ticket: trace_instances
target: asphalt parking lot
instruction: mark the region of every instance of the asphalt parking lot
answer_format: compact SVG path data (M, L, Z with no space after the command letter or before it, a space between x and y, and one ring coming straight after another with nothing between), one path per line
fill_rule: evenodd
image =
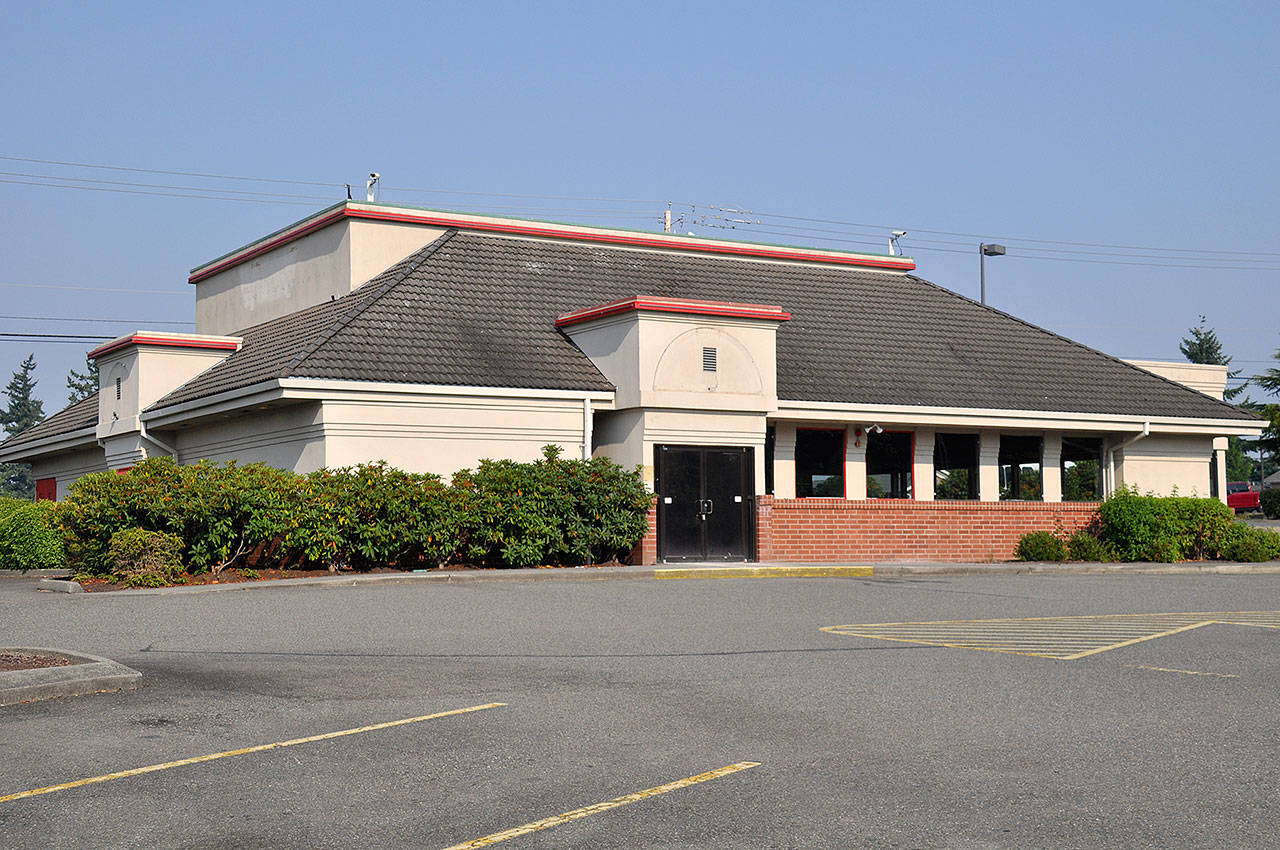
M112 658L145 674L140 689L0 708L0 834L11 847L446 847L495 843L508 847L1274 847L1280 795L1280 634L1269 617L1280 610L1280 575L1234 576L1035 576L896 579L744 579L269 588L238 592L158 596L41 594L25 579L0 579L0 644L71 648Z

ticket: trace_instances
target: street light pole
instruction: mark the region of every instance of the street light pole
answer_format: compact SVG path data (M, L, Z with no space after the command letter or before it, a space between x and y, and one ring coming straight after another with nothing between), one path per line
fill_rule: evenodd
M980 257L980 285L981 303L985 305L986 301L985 272L985 257L1005 255L1006 251L1005 246L997 244L980 243L979 249Z

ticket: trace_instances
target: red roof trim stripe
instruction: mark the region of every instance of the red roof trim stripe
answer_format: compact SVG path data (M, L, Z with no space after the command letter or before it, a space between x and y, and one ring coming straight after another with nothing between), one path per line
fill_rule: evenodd
M605 244L617 244L635 247L688 250L698 252L775 259L808 261L851 266L910 271L916 268L914 260L871 257L850 257L768 246L720 244L670 237L648 237L637 235L596 233L567 230L548 225L488 222L426 214L354 209L344 207L276 238L216 264L192 273L187 280L194 283L258 256L343 218L353 218L432 225L470 230L556 238Z
M627 312L643 310L656 312L727 317L764 319L782 322L790 320L791 314L782 310L781 306L636 297L589 308L562 315L556 319L555 327L563 327Z
M145 334L133 334L126 338L109 342L89 352L87 357L96 358L131 345L149 345L169 347L192 348L235 351L241 347L238 341L215 340L192 338L149 336Z
M217 264L190 274L188 279L188 283L195 283L268 252L282 245L300 238L324 227L340 219L347 217L345 209L339 209L330 214L283 234L276 238Z

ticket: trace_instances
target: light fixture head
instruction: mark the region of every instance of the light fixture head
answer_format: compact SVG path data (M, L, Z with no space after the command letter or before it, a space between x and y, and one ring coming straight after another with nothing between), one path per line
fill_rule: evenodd
M1003 245L991 243L982 243L980 247L982 254L986 256L997 256L1006 254L1006 249Z

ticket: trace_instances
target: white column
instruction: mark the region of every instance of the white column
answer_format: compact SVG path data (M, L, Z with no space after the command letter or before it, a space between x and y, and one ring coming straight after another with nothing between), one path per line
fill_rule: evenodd
M796 466L795 462L796 426L788 422L778 422L775 426L774 461L774 496L778 499L792 499L796 497Z
M1213 438L1213 450L1217 461L1216 468L1217 490L1219 499L1225 504L1227 500L1226 486L1227 482L1226 453L1228 446L1228 438L1222 437Z
M934 486L935 476L933 463L935 436L934 431L925 429L918 429L914 435L913 482L913 499L929 501L934 500Z
M1042 471L1043 500L1047 502L1062 502L1062 483L1061 470L1062 436L1056 433L1046 433L1043 438Z
M844 469L846 498L852 500L863 500L867 499L866 468L866 452L867 434L863 430L859 436L860 426L846 426L846 447Z
M979 456L978 460L979 492L979 500L984 501L999 501L1000 496L998 463L999 459L1000 433L991 431L982 431L979 436Z

